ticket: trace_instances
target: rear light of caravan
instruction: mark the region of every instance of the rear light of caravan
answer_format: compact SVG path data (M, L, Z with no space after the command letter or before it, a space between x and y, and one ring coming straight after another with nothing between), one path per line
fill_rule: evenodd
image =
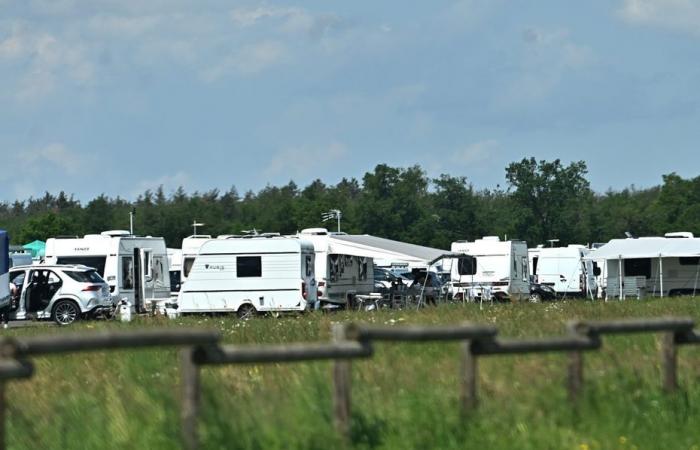
M103 286L97 285L90 285L83 288L82 291L86 292L87 291L91 291L89 292L96 291L100 291L102 287Z
M302 292L302 296L306 301L307 297L307 292L306 283L302 281L301 286Z

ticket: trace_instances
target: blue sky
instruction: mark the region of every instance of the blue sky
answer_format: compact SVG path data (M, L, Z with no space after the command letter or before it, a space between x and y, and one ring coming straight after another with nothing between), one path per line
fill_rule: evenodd
M101 193L129 198L162 184L168 193L181 184L188 191L235 187L241 192L294 181L303 186L317 177L331 184L344 177L360 177L379 163L401 166L419 164L431 174L465 175L478 189L504 185L504 166L523 157L586 161L594 190L660 184L662 174L676 172L687 178L700 175L700 0L616 0L583 2L474 0L422 2L374 1L72 0L0 0L0 153L10 168L0 175L2 201L64 190L85 201Z

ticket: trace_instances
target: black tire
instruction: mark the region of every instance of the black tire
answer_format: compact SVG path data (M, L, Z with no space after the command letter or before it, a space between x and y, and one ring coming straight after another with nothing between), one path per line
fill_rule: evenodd
M79 320L81 315L80 309L74 301L68 300L59 300L54 306L52 312L52 318L59 326L67 326Z
M249 320L257 315L257 311L253 305L249 303L243 303L239 308L236 313L239 319L244 320Z

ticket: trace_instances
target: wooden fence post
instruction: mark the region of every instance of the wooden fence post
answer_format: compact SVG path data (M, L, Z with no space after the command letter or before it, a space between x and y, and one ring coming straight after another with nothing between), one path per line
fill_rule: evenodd
M471 341L463 341L461 348L461 370L460 374L461 388L460 397L461 413L464 418L466 416L475 409L478 403L477 391L478 369L477 355L473 354L471 350Z
M200 369L194 360L194 347L187 347L180 350L181 374L181 427L183 443L186 450L195 450L199 448L199 443L197 431L197 426L201 395L200 388Z
M569 399L573 404L577 403L580 397L583 385L583 351L573 351L568 354L569 361L568 365L567 390Z
M664 332L661 337L661 350L662 387L664 391L668 393L676 391L678 387L677 376L677 351L675 343L675 332Z
M335 359L333 367L333 397L334 421L337 432L347 441L350 437L351 401L351 364L350 360ZM341 342L347 339L346 328L344 324L334 323L332 329L333 342Z

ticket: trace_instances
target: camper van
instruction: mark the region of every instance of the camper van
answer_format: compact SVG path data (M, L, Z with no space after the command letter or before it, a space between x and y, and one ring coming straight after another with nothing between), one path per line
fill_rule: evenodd
M666 233L663 237L647 237L620 239L614 239L589 253L585 258L594 261L603 261L605 265L605 298L643 297L649 295L658 296L695 295L700 292L700 239L689 232Z
M299 238L312 243L315 250L315 268L318 279L318 294L320 303L344 305L352 304L353 298L357 295L368 295L374 291L374 281L373 258L368 256L368 252L350 248L345 243L333 238L333 234L329 233L325 228L311 228L302 230L298 235Z
M261 312L275 312L302 311L317 301L317 289L314 268L315 254L313 244L302 240L277 237L244 239L237 238L208 240L201 246L178 296L177 314L216 312L236 312L240 318L247 318Z
M143 237L131 235L128 231L114 230L96 234L86 235L82 238L75 237L47 239L45 264L79 264L94 268L109 285L114 303L124 298L131 304L134 311L138 313L145 312L167 300L170 295L170 284L168 262L165 241L160 237Z
M523 241L502 241L496 236L488 236L473 242L463 241L452 242L451 249L452 253L461 253L471 255L474 259L459 259L452 264L451 275L453 297L457 299L469 299L486 300L491 299L520 301L528 298L530 285L527 244Z
M595 298L596 292L596 264L592 261L583 259L589 252L588 248L582 245L569 245L565 247L539 247L528 250L530 268L534 283L550 286L559 296L582 297L590 296Z

